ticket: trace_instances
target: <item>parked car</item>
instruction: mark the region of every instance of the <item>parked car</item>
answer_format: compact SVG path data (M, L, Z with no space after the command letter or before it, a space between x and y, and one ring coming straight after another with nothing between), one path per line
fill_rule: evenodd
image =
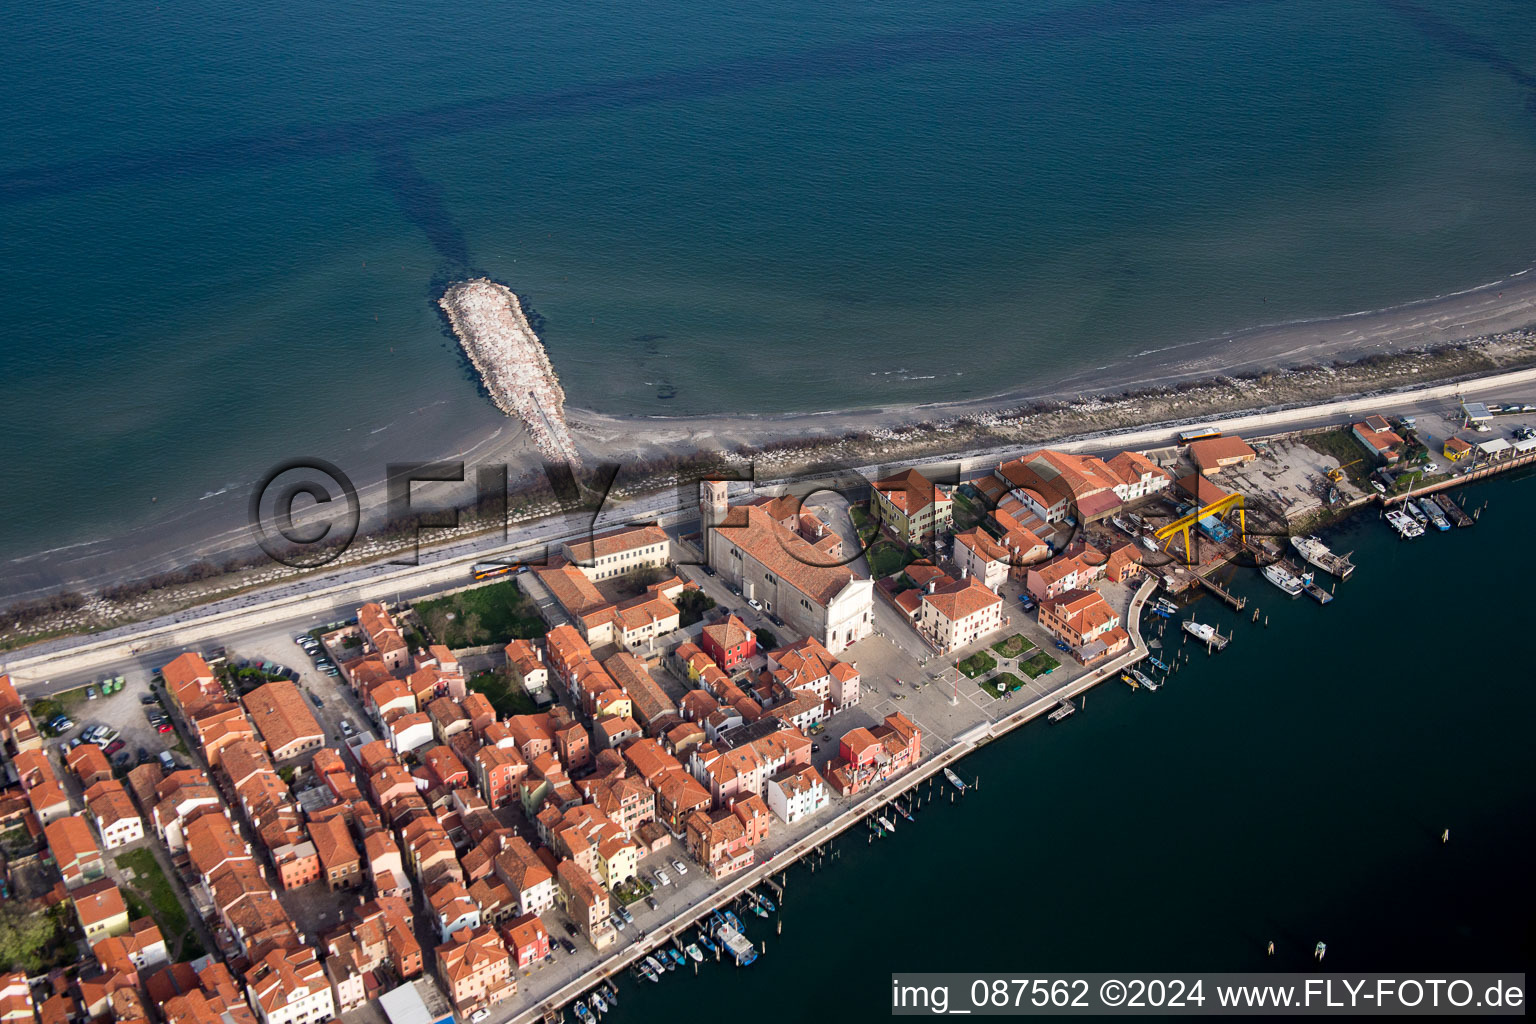
M88 699L93 700L97 699L98 695L95 686L92 685L87 687L87 693Z
M148 693L140 696L139 699L140 703L147 706L158 704L158 697L153 693Z
M164 722L157 726L157 732L163 734L173 732L173 726L168 722Z
M58 745L58 747L61 757L66 757L72 748L68 742L63 742Z
M618 907L616 912L628 923L634 923L634 918L628 907L622 905Z
M174 756L168 751L162 751L159 755L159 760L163 769L167 771L174 770L177 766Z
M610 922L617 930L622 931L626 930L627 925L623 918L616 913L610 913Z
M651 910L659 910L659 904L653 896L647 895L645 901Z
M763 606L759 601L754 598L750 598L746 601L748 605L755 610L761 611Z
M103 752L109 757L124 749L126 745L125 741L119 738L114 740L105 747Z
M680 876L684 876L688 873L688 869L685 863L678 858L670 858L670 863Z
M560 946L565 950L567 954L574 954L578 952L577 948L573 943L566 939L559 939L558 941Z
M312 703L318 708L323 707L324 703L323 699L319 697L319 695L309 691L308 696Z
M581 935L578 929L572 922L565 922L563 927L570 936L575 937ZM574 953L574 947L570 950Z
M657 868L654 873L654 877L658 885L667 886L671 885L671 878L665 869Z
M490 1010L483 1008L474 1012L470 1017L472 1024L479 1024L490 1016Z

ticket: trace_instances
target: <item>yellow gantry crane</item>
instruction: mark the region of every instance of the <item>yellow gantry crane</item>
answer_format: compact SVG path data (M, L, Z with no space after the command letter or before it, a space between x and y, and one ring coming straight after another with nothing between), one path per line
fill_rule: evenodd
M1184 555L1186 564L1192 564L1192 550L1190 542L1190 530L1202 519L1208 516L1214 516L1219 520L1223 518L1234 508L1238 511L1240 539L1246 541L1246 521L1243 496L1239 493L1233 493L1165 525L1155 532L1154 538L1163 542L1163 550L1167 552L1172 536L1181 535L1184 543Z

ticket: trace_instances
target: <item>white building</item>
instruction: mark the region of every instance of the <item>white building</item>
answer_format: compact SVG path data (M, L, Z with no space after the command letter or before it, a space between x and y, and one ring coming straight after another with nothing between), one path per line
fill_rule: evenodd
M245 975L250 1005L255 1009L262 1024L312 1024L334 1018L333 992L313 948L308 946L293 950L275 950L248 970Z
M396 718L387 728L391 746L399 756L435 742L435 736L430 717L423 712L414 712Z
M918 627L923 636L942 654L963 647L1001 628L1003 600L979 580L972 576L936 588L923 596L919 610Z
M589 540L564 543L561 550L563 557L576 566L591 580L611 579L640 569L665 567L671 559L670 540L662 527L652 525L620 528L592 536Z
M766 789L768 807L787 824L793 824L825 807L829 801L829 792L826 783L814 767L808 766L797 770L781 772L769 780Z
M746 596L783 621L787 628L814 638L834 655L872 633L873 580L856 578L846 566L828 564L831 558L774 519L766 508L759 506L726 507L724 481L703 481L701 503L708 562Z

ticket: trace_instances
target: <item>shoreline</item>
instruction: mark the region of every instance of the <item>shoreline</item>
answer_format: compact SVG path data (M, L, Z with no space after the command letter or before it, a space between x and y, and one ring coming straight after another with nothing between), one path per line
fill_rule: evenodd
M1523 335L1536 325L1536 274L1527 269L1495 282L1386 309L1250 328L1217 338L1137 353L1116 373L1093 368L1030 390L1011 389L988 398L809 412L683 416L625 415L567 406L567 424L589 462L635 463L714 451L737 465L756 460L788 468L818 459L900 460L993 444L1041 443L1139 424L1172 423L1230 412L1301 405L1325 383L1336 394L1369 394L1462 379L1536 363L1536 335ZM11 560L1 604L149 576L203 559L225 559L251 548L244 493L230 493L117 537L62 544ZM440 439L416 438L443 458L508 465L510 479L542 471L542 460L526 427L509 417L491 427L450 434L453 416L442 416ZM366 517L380 513L385 486L380 473L358 479ZM936 425L926 444L912 427L924 423ZM1339 371L1334 365L1352 359L1358 362ZM1073 385L1092 377L1092 388Z

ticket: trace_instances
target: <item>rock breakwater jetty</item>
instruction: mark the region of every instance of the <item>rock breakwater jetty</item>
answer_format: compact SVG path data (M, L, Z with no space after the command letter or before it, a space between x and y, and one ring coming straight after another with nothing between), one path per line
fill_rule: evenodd
M450 285L439 302L453 330L497 406L526 425L539 451L549 460L579 467L582 461L564 420L564 392L543 346L527 320L518 298L509 288L483 277Z

